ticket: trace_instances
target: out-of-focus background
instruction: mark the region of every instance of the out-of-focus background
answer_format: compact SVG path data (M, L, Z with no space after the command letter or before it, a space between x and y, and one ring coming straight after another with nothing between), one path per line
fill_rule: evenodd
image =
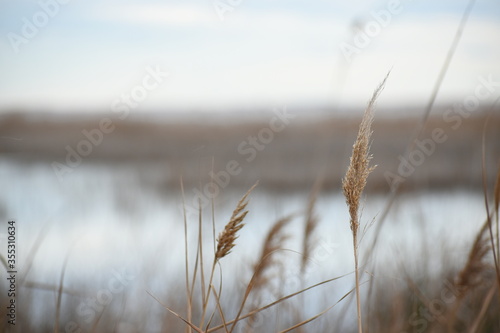
M382 215L395 189L399 190L381 233L380 260L392 260L394 248L411 263L424 253L430 241L442 245L426 264L431 272L441 267L444 256L451 270L463 264L474 235L485 218L483 175L488 189L493 187L500 154L500 4L493 0L475 1L423 131L413 142L469 1L275 1L247 0L171 1L0 1L0 210L2 254L5 258L7 221L17 221L20 305L17 330L53 331L61 272L65 271L60 325L68 331L99 329L123 332L151 332L181 324L143 290L150 290L166 302L183 305L184 253L184 211L190 228L187 233L195 258L199 209L206 229L207 263L210 259L213 215L217 232L223 228L240 197L258 180L258 188L252 193L247 222L232 254L222 263L224 272L238 273L228 287L247 280L266 233L276 219L296 212L285 247L299 253L304 216L312 189L321 184L315 209L319 220L315 244L322 254L315 258L315 270L304 281L311 282L353 272L348 212L340 188L363 111L378 84L391 72L376 105L372 150L375 170L369 179L361 220L368 224ZM122 290L109 293L109 283L126 272L133 271ZM347 279L331 291L332 301L348 292L352 281ZM289 255L281 259L295 268L299 256ZM321 305L322 295L313 293L308 301ZM338 328L348 331L352 315ZM315 314L316 307L309 305L303 316ZM376 235L368 229L365 244Z

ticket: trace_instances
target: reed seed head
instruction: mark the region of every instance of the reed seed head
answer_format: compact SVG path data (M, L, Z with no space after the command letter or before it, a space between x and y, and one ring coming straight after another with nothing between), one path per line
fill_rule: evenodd
M219 235L217 242L217 246L215 256L215 261L219 260L228 255L231 251L235 244L236 239L238 238L237 233L244 225L243 221L249 211L245 210L248 203L247 199L252 190L258 185L256 184L251 187L239 201L236 208L233 212L229 222L226 225L223 231Z
M264 275L264 272L275 263L274 256L275 252L283 248L283 244L288 237L284 232L284 228L292 219L293 215L278 219L268 233L264 242L259 260L253 267L254 273L252 289L258 289L267 284L268 280Z
M352 154L350 158L350 163L347 171L342 183L343 191L349 209L350 217L350 226L353 233L357 233L359 226L358 214L360 199L367 182L368 175L374 170L375 166L370 166L370 161L372 157L369 152L370 148L372 131L371 127L373 120L373 111L375 102L383 88L389 74L385 78L375 91L364 113L359 129L356 141L353 146Z
M478 233L475 239L472 247L469 253L468 259L463 269L459 273L456 279L455 284L458 290L463 294L481 284L482 279L485 271L492 267L484 260L491 249L489 242L487 231L488 231L488 223L486 222Z

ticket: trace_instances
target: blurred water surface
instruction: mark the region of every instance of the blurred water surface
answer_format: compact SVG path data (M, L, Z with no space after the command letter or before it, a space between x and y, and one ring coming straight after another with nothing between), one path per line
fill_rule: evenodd
M70 253L68 271L98 271L110 264L129 263L142 268L148 267L153 271L167 267L170 272L182 270L184 262L184 232L182 194L178 189L161 186L162 170L132 167L126 164L98 165L83 165L63 182L56 181L51 166L45 163L23 164L4 160L0 165L0 174L7 182L0 198L2 220L13 219L17 221L19 232L20 270L37 236L42 236L43 240L35 257L33 271L38 273L27 277L30 280L52 280L59 275L65 256ZM471 242L471 235L479 228L485 217L483 193L455 189L447 191L423 191L399 195L381 232L378 247L386 256L398 249L399 255L420 256L427 246L453 247L460 251L457 260L464 254L464 245ZM226 259L243 257L248 264L255 260L267 231L276 220L290 214L298 214L287 229L290 237L286 247L300 252L303 231L304 213L307 206L309 193L304 191L272 191L258 188L250 196L249 213L233 254ZM340 275L351 270L351 238L348 222L348 212L340 189L321 194L317 201L316 214L320 221L315 236L318 246L325 246L332 257L326 267L334 267ZM216 235L224 226L245 189L226 188L214 200L214 212ZM365 196L362 218L363 223L377 222L388 200L389 195L370 193ZM213 239L211 204L202 205L203 235L208 248L205 254L210 258ZM198 215L188 213L189 242L194 253L198 229ZM185 188L186 206L196 202L196 188ZM368 228L362 245L368 246L377 228Z

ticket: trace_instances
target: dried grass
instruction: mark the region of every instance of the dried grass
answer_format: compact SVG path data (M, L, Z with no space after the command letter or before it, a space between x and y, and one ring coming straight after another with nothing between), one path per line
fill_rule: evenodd
M264 274L267 269L278 263L276 262L274 254L278 251L283 248L284 243L289 237L284 231L285 226L289 224L293 217L292 215L277 220L269 231L262 246L261 254L257 262L253 268L253 280L251 289L260 289L267 285L269 280Z
M486 269L490 269L491 265L485 261L486 256L491 249L487 233L488 229L488 223L486 222L478 233L475 239L472 247L469 253L468 259L464 267L459 273L455 282L455 285L460 294L465 295L470 290L481 284L483 275Z
M248 197L257 185L259 183L256 183L248 190L238 202L235 209L232 214L229 221L225 226L224 229L216 240L217 244L212 267L206 295L202 300L203 307L202 312L201 321L199 326L203 328L204 321L211 292L212 284L216 266L220 260L228 255L235 246L235 242L238 237L237 232L242 229L244 225L243 221L248 213L246 209L248 202ZM204 290L204 284L202 280L202 290Z
M275 258L279 250L283 249L284 243L289 236L284 233L284 229L292 219L294 215L291 215L277 220L268 232L262 247L261 254L255 265L253 265L253 274L251 279L247 286L243 300L238 314L236 318L240 316L242 311L249 296L252 291L254 292L254 297L258 299L260 292L267 286L271 287L269 285L271 278L265 274L267 270L275 266L279 265L279 263ZM248 325L249 329L253 326L254 316L250 316ZM256 304L260 303L257 299Z
M248 203L247 199L252 190L258 185L256 184L251 187L239 201L236 208L233 212L231 217L229 221L226 225L224 229L219 235L217 241L217 246L214 261L218 261L226 256L230 253L232 249L235 245L235 241L238 237L237 235L238 231L242 229L244 225L243 221L246 216L248 212L245 209Z
M354 253L356 282L356 296L358 320L358 332L362 333L362 325L361 304L359 292L358 244L358 234L360 223L358 216L361 196L366 184L368 176L374 170L375 166L370 166L371 155L369 151L370 149L372 132L371 127L373 120L373 112L376 100L381 92L390 73L390 71L375 91L365 111L361 122L356 140L353 147L350 163L342 183L343 192L349 209L350 219L350 227L352 232Z
M307 208L305 214L305 219L303 240L302 247L301 269L301 273L304 274L307 266L307 264L310 258L310 254L314 248L316 244L313 237L313 234L316 229L318 225L319 219L316 214L315 209L317 198L321 188L322 179L318 178L315 183L313 187L309 196Z

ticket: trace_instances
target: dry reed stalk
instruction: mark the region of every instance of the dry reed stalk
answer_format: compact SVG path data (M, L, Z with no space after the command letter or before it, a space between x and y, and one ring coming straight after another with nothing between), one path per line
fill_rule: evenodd
M469 253L468 259L463 269L459 273L455 282L455 286L460 293L461 298L470 290L481 284L482 276L485 270L491 268L490 264L485 263L484 259L491 248L487 235L488 226L488 222L485 222L475 238L472 248Z
M7 272L9 270L8 267L7 261L0 253L0 261L4 267L4 268Z
M497 173L497 175L494 190L494 207L498 220L498 215L500 203L500 164Z
M487 233L488 229L488 218L476 236L463 269L459 272L454 282L454 285L458 293L457 299L456 299L448 317L448 332L453 332L453 325L460 307L468 292L479 286L483 281L484 272L492 267L483 260L491 249Z
M318 178L315 183L313 187L309 196L308 204L305 215L304 234L302 246L301 271L302 275L304 274L312 250L315 243L312 236L318 224L319 220L315 212L316 201L321 188L321 182L323 181Z
M269 278L264 275L265 271L272 266L275 262L273 254L283 248L283 243L288 237L283 231L285 226L293 219L293 214L276 221L268 233L262 247L261 254L257 262L253 267L253 274L251 279L247 286L243 300L236 318L240 316L251 291L256 291L261 290L269 283ZM250 322L248 326L250 327L254 317L249 317Z
M54 221L48 220L43 226L37 235L35 240L32 245L24 262L24 267L23 272L19 279L18 285L20 289L27 280L27 277L33 265L36 254L37 255L39 248L43 242L48 233L49 229Z
M191 305L192 303L192 297L194 296L194 292L197 278L198 274L198 268L201 266L200 261L200 246L202 245L200 241L199 240L200 237L198 237L197 245L196 254L193 267L193 272L191 281L191 285L190 289L191 293ZM201 218L202 214L201 209L201 205L199 201L198 203L198 210L199 218ZM202 292L202 301L204 305L204 295ZM200 234L200 230L198 230L198 234Z
M190 321L186 319L176 312L174 311L164 304L155 296L148 290L145 291L163 307L169 312L181 320L187 325L197 332L200 333L206 333L201 330L201 329L196 326Z
M496 276L498 286L500 291L500 268L499 257L500 253L497 253L495 243L495 239L493 231L492 220L492 214L490 214L488 194L487 178L486 161L486 133L487 129L488 121L486 121L483 128L482 137L482 174L483 188L485 207L487 218L488 227L490 235L490 239L493 257Z
M305 219L302 243L302 251L300 267L301 277L301 287L305 287L305 278L307 266L311 258L311 254L317 245L317 241L313 237L314 232L318 226L319 220L315 210L318 195L320 191L323 180L323 172L316 179L310 192L305 213ZM302 304L306 303L302 294L301 300ZM302 333L302 328L298 328L298 333ZM300 314L297 314L296 318L300 318Z
M349 209L350 219L350 226L353 237L354 258L355 264L356 296L358 324L358 332L362 333L362 326L361 305L359 291L358 247L358 233L360 224L358 214L361 196L367 181L368 175L374 170L375 166L370 166L371 155L370 154L371 137L372 131L371 127L373 120L373 112L375 103L386 82L390 72L389 72L381 83L374 92L364 113L359 129L356 141L354 143L349 166L345 176L342 182L343 192Z
M201 290L205 290L205 279L204 268L203 257L204 259L203 252L203 239L202 234L203 236L202 212L202 208L201 199L199 199L198 202L198 209L199 213L198 222L198 242L199 260L200 274L200 278ZM202 299L202 303L205 304L204 293L201 293Z
M478 332L480 326L486 314L488 308L492 300L494 295L497 291L497 285L492 285L484 300L478 315L477 316L470 330L469 331L470 333L474 333Z
M500 163L499 165L494 190L494 210L496 218L496 244L497 258L500 258L500 219L499 215L500 197Z
M451 312L449 321L448 332L452 332L452 325L461 304L469 291L477 287L483 283L483 278L485 271L492 268L492 265L485 262L484 260L489 251L493 251L494 258L498 257L498 207L500 199L500 168L497 174L494 190L494 209L488 216L482 227L478 233L471 248L467 261L463 268L459 273L455 281L455 285L459 293L458 297ZM491 231L491 224L495 214L497 217L497 233L496 238L497 254L495 257L495 243L492 237L490 240L488 236L488 231ZM475 328L470 331L475 331L478 325L474 325Z
M220 303L220 298L216 291L214 286L212 284L211 288L215 298L217 307L219 314L220 317L224 326L224 329L226 333L229 333L226 322L225 316ZM205 332L208 331L209 326L210 322L206 327Z
M203 301L203 306L200 327L203 327L205 317L212 286L215 269L216 264L223 258L228 255L235 246L235 242L238 237L237 232L242 229L244 225L243 221L248 213L246 209L248 202L248 197L253 190L258 184L257 182L248 190L238 202L236 208L233 212L229 221L225 226L224 230L220 233L217 239L217 244L208 285L208 289L206 292L206 296Z
M268 309L296 296L304 293L310 290L326 284L340 279L350 274L346 274L341 276L340 276L323 281L288 295L282 297L273 302L252 311L246 314L241 316L238 320L242 320L253 316L258 313ZM220 325L208 329L205 333L210 333L215 332L223 328L225 326L221 324ZM350 294L354 290L351 290L340 299L334 306L337 304ZM232 320L228 321L227 320L226 325L233 324L236 322L236 318ZM173 312L172 311L155 298L157 301L169 311ZM320 314L327 313L325 311ZM333 306L327 309L330 310Z
M180 185L182 197L183 211L184 238L185 264L185 284L186 292L188 321L192 321L192 292L189 283L189 270L188 247L188 238L187 219L185 198L185 194L184 190L183 179L181 175L180 180ZM186 332L189 333L193 331L187 324L186 328Z
M283 230L286 225L292 220L293 216L291 215L277 220L273 226L269 231L263 244L261 254L259 259L253 268L253 289L259 289L263 287L267 284L268 280L264 275L264 272L275 263L273 255L275 252L283 248L283 244L286 239L288 239L288 235L284 234Z
M348 296L356 290L353 288L345 294L335 303L324 310L313 316L307 319L302 321L299 323L279 332L280 333L286 333L299 328L317 319L325 314L332 309L338 304L342 301Z
M65 273L68 261L71 251L71 249L66 256L64 261L63 264L61 272L59 286L57 296L56 311L54 332L57 333L59 332L60 315L61 309L62 299L64 280Z

